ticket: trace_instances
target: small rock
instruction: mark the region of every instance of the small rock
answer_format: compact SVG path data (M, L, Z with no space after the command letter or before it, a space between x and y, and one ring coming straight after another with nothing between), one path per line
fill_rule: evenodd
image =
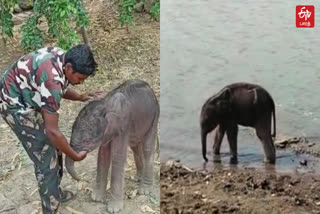
M308 147L311 147L315 145L315 143L308 143Z
M13 15L12 20L14 25L18 25L23 23L24 19L16 15Z
M146 0L144 3L144 8L146 12L150 12L150 10L152 7L157 1L158 0Z
M14 25L18 25L23 23L28 17L32 15L32 12L28 11L25 11L27 12L23 12L18 14L13 14L12 20L14 24Z
M168 161L167 161L165 165L170 168L175 167L176 167L180 168L181 166L181 164L179 162L171 160L170 160Z
M225 184L224 187L225 188L231 188L232 186L232 185L228 183L229 184Z
M17 13L21 13L23 11L17 3L14 8L14 11L12 12Z
M226 212L230 212L231 213L235 212L239 210L239 207L237 206L230 206L226 211Z
M295 200L295 205L300 206L303 204L303 200L298 198L297 196L294 200Z
M137 3L134 8L136 8L134 9L138 12L142 12L144 7L144 2L142 1L138 3Z
M213 214L219 214L219 209L217 208L213 208L212 213Z
M292 186L297 185L295 184L300 183L300 179L298 178L291 180L290 183Z
M307 160L305 159L301 161L300 160L300 164L304 166L307 166Z
M195 209L199 209L202 205L200 203L196 203L194 206Z
M29 10L33 8L33 0L20 0L19 3L19 7L24 10Z
M261 183L261 188L265 190L265 189L269 189L270 187L269 186L270 182L268 180L264 179Z

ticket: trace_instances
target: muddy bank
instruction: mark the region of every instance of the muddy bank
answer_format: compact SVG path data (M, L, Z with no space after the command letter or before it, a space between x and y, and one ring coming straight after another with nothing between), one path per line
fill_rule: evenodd
M294 173L286 173L277 171L275 167L268 165L263 169L250 168L234 166L226 167L222 165L206 170L195 170L187 167L176 161L168 161L161 164L160 184L161 192L161 213L245 213L265 214L270 213L288 214L295 213L320 213L320 175L316 173L312 173L302 172L297 169ZM283 150L285 149L297 154L307 154L312 155L317 160L320 156L320 148L316 138L295 137L289 138L282 137L275 142L277 150ZM301 167L309 167L309 163L306 159L300 162Z
M250 213L262 214L277 213L282 214L301 213L320 213L320 176L307 174L289 174L277 173L270 171L261 171L254 169L215 169L209 172L205 171L195 171L179 164L178 162L169 161L166 163L161 164L160 186L161 190L161 213L241 213L245 214Z

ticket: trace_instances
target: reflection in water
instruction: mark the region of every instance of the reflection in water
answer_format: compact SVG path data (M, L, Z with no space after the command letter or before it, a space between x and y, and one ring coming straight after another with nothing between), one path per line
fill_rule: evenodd
M288 152L288 154L278 156L278 160L276 165L265 163L260 160L254 158L246 157L242 158L251 162L246 164L242 162L236 164L231 161L230 157L227 159L230 161L222 161L221 155L217 156L213 156L212 161L207 162L203 161L202 163L202 167L196 167L196 169L209 171L213 169L227 169L250 168L260 168L265 170L265 171L270 173L283 172L316 173L320 173L319 165L320 161L314 157L305 155L301 156L291 155L293 154ZM305 161L307 163L306 166L302 166L300 163ZM281 159L286 160L291 160L291 162L281 162ZM190 165L188 162L184 164ZM280 159L280 164L279 162Z
M182 163L195 168L201 168L203 163L201 152L199 121L200 108L206 99L226 85L234 82L245 81L260 84L270 92L276 103L277 135L298 136L318 136L320 108L320 99L318 95L320 88L319 80L320 60L320 38L314 29L300 29L295 27L295 2L288 1L250 0L225 2L216 0L202 1L162 0L161 23L161 121L160 125L161 133L161 160L174 159L179 159ZM249 128L240 127L238 139L239 167L264 167L263 161L264 157L261 143ZM308 159L308 166L316 165L317 161L307 156L297 156L289 151L277 151L277 164L275 170L286 171L293 171L300 167L299 160ZM225 138L222 144L222 151L228 155L221 155L221 162L222 166L228 166L229 148ZM212 138L208 144L208 151L212 151ZM314 21L318 24L320 16L316 16ZM212 166L212 154L211 160L207 167Z

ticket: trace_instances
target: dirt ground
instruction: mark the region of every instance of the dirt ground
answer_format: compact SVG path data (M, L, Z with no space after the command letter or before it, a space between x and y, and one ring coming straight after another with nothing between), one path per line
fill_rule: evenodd
M182 213L211 213L217 214L221 213L258 214L297 214L320 213L320 174L311 173L302 173L297 171L294 173L280 173L275 171L273 166L267 166L265 170L260 169L231 167L227 168L222 166L209 170L194 170L187 167L176 161L168 161L165 163L161 163L160 185L161 193L161 213L165 214ZM314 139L312 141L297 137L280 140L276 142L277 149L290 149L294 152L299 153L307 153L319 158L320 150Z
M95 77L90 78L82 85L74 88L81 93L91 91L102 90L107 92L125 80L138 78L147 81L154 90L160 101L160 23L152 20L150 15L144 13L136 14L135 19L136 27L129 27L129 32L124 28L119 28L119 24L116 19L116 6L105 1L93 0L85 2L92 23L89 28L88 32L99 69ZM40 213L40 202L33 166L14 134L4 122L0 119L0 213L13 214L33 214ZM66 204L61 205L59 210L60 214L79 213L91 214L98 213L106 213L107 203L97 203L92 201L90 196L95 180L97 151L88 154L87 158L74 166L83 179L79 182L72 180L65 170L62 182L62 187L78 192L76 199ZM160 213L160 190L159 186L160 168L159 158L154 163L154 186L150 196L137 195L137 187L133 177L135 173L135 166L132 153L129 149L125 178L125 208L123 213ZM72 125L79 111L86 104L67 101L61 103L59 128L69 139ZM6 48L1 42L0 57L0 71L22 55L23 51L19 48L18 43L20 37L19 26L15 26L15 39L9 40ZM54 45L53 41L46 39L46 45Z

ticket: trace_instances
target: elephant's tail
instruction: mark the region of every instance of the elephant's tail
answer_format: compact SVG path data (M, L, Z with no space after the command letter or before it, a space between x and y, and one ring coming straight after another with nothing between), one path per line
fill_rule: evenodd
M206 145L207 147L206 142L207 132L206 132L202 130L201 133L202 149L202 154L205 161L208 162L208 160L206 156L206 151L207 153L206 149L207 151Z
M275 104L272 98L272 106L273 110L272 108L273 118L273 132L272 136L275 140L276 134L276 117L275 108Z

